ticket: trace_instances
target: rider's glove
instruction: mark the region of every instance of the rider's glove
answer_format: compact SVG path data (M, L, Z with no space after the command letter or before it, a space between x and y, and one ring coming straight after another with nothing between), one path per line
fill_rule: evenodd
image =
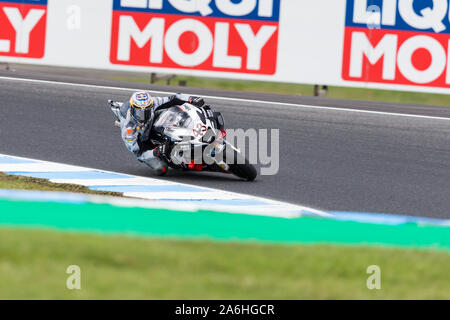
M196 106L200 107L204 105L204 103L205 103L203 98L194 96L190 96L192 97L189 97L189 103L190 103Z
M153 149L153 155L159 158L163 156L163 155L167 157L171 150L170 143L170 142L166 142L161 145Z
M158 158L160 158L161 157L163 153L162 146L159 146L153 149L153 155Z

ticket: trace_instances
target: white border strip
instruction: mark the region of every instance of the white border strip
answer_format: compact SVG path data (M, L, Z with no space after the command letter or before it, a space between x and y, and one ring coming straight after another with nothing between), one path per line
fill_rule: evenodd
M241 213L248 214L258 214L272 216L290 218L295 218L300 216L305 213L312 214L323 217L333 217L327 212L307 207L268 199L259 197L236 193L210 188L152 178L136 176L122 173L78 166L66 165L71 168L70 172L74 172L73 168L77 169L76 171L81 173L85 171L97 171L97 172L128 176L127 181L134 180L140 181L136 185L160 186L165 185L182 186L205 190L205 199L201 198L203 192L193 195L179 193L181 199L174 199L174 201L155 201L157 194L165 196L170 196L169 192L125 192L122 194L144 199L152 199L152 203L157 203L164 206L164 202L169 207L174 205L178 207L190 206L194 205L198 209ZM100 180L86 179L49 179L52 182L60 182L84 185L99 181L103 185L116 185L115 182L118 181L117 186L120 186L124 178L118 179L104 179ZM0 156L36 162L47 168L64 166L64 164L23 157L1 154ZM241 200L258 201L263 203L252 205L233 205L232 200ZM208 204L202 204L201 201L189 201L196 198L208 201ZM215 205L212 201L217 201L224 202L230 201L230 203L220 204ZM29 171L23 170L23 172L32 173L33 169ZM23 164L17 164L17 166L23 168ZM49 172L62 172L60 171L53 171L49 169ZM11 169L14 165L7 165ZM86 183L79 183L83 180ZM33 165L32 163L25 165Z

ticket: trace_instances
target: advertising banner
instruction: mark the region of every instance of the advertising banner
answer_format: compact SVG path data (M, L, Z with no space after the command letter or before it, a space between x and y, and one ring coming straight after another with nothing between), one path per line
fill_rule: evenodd
M450 88L449 56L450 28L448 0L421 1L401 0L368 1L364 0L347 0L347 6L344 47L343 80L408 85L420 85L434 87Z
M0 56L22 57L33 58L43 58L45 49L46 28L47 0L10 0L8 1L0 1Z
M236 79L359 87L443 93L450 93L450 0L171 0L0 0L0 61L95 69L117 70L148 73L152 72Z
M278 34L279 1L267 0L233 2L229 0L203 1L198 2L179 0L152 1L140 0L114 0L114 7L111 46L111 63L141 66L189 69L262 74L274 74L276 70Z

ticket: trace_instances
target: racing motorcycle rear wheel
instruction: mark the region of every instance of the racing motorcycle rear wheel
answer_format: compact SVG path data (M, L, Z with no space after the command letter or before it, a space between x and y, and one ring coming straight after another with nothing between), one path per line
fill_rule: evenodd
M255 167L251 164L249 163L248 159L243 156L239 153L235 151L234 152L234 156L233 158L234 160L232 164L228 163L229 169L230 172L235 175L247 181L254 181L257 176L257 171Z

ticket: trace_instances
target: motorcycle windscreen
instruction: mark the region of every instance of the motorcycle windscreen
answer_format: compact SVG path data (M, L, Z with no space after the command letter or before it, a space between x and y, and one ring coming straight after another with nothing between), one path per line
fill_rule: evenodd
M164 128L164 132L172 138L178 140L190 140L194 139L194 130L197 123L201 121L195 113L190 113L186 112L183 108L177 107L173 107L168 109L158 116L157 120L154 124L154 127L159 127Z
M156 127L175 127L189 129L194 129L195 122L188 113L182 110L177 107L172 107L163 112L158 118L154 125Z

